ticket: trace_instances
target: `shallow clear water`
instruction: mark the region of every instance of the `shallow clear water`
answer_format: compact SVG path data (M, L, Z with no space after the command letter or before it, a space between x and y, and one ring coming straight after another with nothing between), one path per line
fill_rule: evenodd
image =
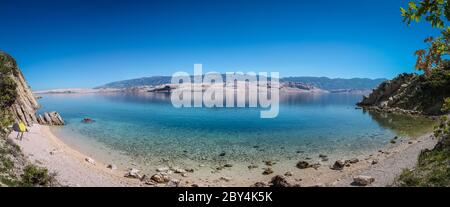
M356 109L354 105L361 99L360 95L325 94L321 95L298 94L282 95L279 117L272 119L259 119L260 108L189 108L179 109L172 107L169 96L165 94L132 94L112 93L110 94L63 94L45 95L40 101L42 107L41 111L58 111L66 121L67 126L54 129L55 133L65 141L80 148L95 150L100 147L109 153L122 153L137 163L143 163L147 165L156 165L163 160L182 163L188 161L219 162L225 158L237 162L252 162L262 160L280 160L304 157L312 157L316 159L318 154L326 154L332 156L349 157L388 146L391 139L395 136L419 136L432 128L433 121L423 118L414 118L388 114L371 113ZM84 124L81 120L86 117L96 120L91 124ZM226 156L218 156L223 152Z

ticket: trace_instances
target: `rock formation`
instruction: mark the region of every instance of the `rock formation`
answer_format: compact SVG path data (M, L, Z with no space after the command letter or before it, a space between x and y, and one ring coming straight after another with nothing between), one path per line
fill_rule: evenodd
M65 123L61 116L56 112L45 112L43 116L39 114L37 118L37 123L38 123L42 125L65 125Z
M9 55L0 51L0 55L2 56L2 67L13 72L6 74L0 74L6 76L15 83L16 87L15 86L16 96L15 101L8 108L12 115L14 120L22 122L29 126L35 123L50 125L64 125L64 121L58 113L54 112L44 114L44 117L36 114L36 112L40 107L33 94L24 77L22 73L18 67L16 61Z
M398 113L414 114L437 115L443 114L441 110L443 104L444 98L450 94L448 82L450 67L444 64L441 68L435 69L430 76L414 74L401 74L392 80L389 80L382 83L368 96L364 96L363 100L359 103L357 105L367 109L375 109L375 110Z

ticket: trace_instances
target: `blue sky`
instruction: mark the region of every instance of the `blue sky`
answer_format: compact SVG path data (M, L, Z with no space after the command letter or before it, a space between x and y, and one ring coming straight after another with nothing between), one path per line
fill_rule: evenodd
M425 24L418 24L408 27L402 23L398 7L407 5L407 0L308 0L286 1L249 0L171 1L127 1L123 0L97 1L68 0L64 1L0 0L2 25L0 29L0 49L14 55L33 89L67 88L72 87L93 87L112 81L156 75L169 75L180 70L192 73L194 63L202 63L204 71L269 71L277 71L282 76L320 76L348 78L357 77L380 78L391 78L402 72L413 72L415 59L413 54L416 49L424 47L423 39L437 32Z

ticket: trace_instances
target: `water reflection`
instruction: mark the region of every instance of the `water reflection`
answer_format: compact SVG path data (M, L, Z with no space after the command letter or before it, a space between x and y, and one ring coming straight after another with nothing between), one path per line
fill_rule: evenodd
M367 114L383 128L388 129L401 136L405 136L409 137L416 138L432 131L437 122L433 119L421 116L412 116L397 114L383 112L367 111L363 110L363 114Z

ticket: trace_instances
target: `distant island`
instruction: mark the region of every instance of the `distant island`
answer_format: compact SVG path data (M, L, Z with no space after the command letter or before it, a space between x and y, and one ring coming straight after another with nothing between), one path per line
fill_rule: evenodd
M283 88L288 88L290 92L293 89L304 92L319 92L342 93L348 93L367 94L369 93L387 79L381 78L376 79L362 78L353 78L349 79L339 78L317 77L288 77L280 79L282 89ZM92 92L100 91L105 92L125 90L147 90L153 92L160 91L154 89L166 89L166 86L170 84L171 80L171 76L152 76L126 80L116 81L92 88L95 90L88 89L84 90L76 89L78 90L62 89L42 91L37 91L37 93L69 93Z

